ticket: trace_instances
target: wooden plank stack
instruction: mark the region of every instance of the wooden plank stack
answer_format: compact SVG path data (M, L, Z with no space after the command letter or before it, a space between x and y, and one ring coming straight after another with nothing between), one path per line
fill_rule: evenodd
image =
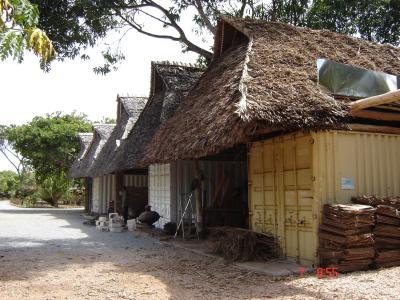
M378 267L384 267L395 266L400 265L400 213L395 207L386 205L378 205L376 211L376 225L373 232L374 232L376 243L377 256L375 260L375 265Z
M379 205L384 205L391 206L397 209L400 209L400 197L384 197L372 195L361 195L363 196L356 197L352 197L352 202L358 204L365 205L369 205L375 207Z
M400 264L400 197L389 197L367 196L353 197L352 201L356 203L368 203L376 208L376 220L375 227L373 231L375 239L376 257L374 263L375 267L384 267L399 266Z
M368 269L372 263L375 255L374 242L372 231L375 218L374 216L375 208L366 205L352 204L347 205L339 204L334 204L330 205L325 205L323 209L322 223L320 227L320 242L319 253L323 267L333 267L337 268L339 272L344 272Z

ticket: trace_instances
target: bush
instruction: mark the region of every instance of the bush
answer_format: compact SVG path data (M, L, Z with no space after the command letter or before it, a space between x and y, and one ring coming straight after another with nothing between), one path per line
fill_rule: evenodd
M39 192L40 198L49 203L56 208L58 205L58 201L65 196L66 196L71 186L72 182L65 177L65 174L57 174L44 179L39 188Z
M15 197L23 199L25 199L31 196L37 192L36 188L35 187L27 186L20 186L22 187L18 187L17 191L16 189Z
M15 172L11 171L1 171L0 174L0 198L9 198L14 197L18 188L19 182L18 176Z
M35 206L40 199L39 193L37 192L34 193L26 197L23 202L24 202L25 206L31 207Z
M60 204L69 205L80 206L84 203L85 199L85 195L83 191L78 188L74 187L73 187L68 190L68 191L62 198L59 202Z

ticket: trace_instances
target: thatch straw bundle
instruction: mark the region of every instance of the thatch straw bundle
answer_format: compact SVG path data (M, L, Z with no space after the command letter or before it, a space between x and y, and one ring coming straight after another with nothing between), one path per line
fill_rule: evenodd
M240 228L226 227L214 227L209 229L210 237L213 242L213 252L222 255L225 259L234 261L270 260L268 259L279 257L280 253L278 242L276 240L271 234L258 233L253 231Z
M280 23L222 17L219 23L215 39L214 60L185 99L179 106L172 118L167 121L154 136L146 151L146 161L153 163L164 163L180 159L190 159L212 155L241 143L247 143L259 129L288 131L307 130L319 130L344 128L350 116L350 108L346 100L334 98L328 90L318 83L317 67L316 62L318 58L324 58L356 67L393 74L400 74L400 49L387 45L380 45L324 30L313 30Z

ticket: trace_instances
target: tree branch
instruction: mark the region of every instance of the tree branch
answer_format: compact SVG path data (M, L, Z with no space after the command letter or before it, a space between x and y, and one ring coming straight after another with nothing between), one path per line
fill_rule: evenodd
M144 14L153 19L158 21L163 24L167 26L172 26L172 24L165 21L159 18L152 15L151 14L144 11L140 9L138 11Z
M194 2L194 6L195 6L206 27L210 32L214 34L216 33L216 29L215 26L213 26L210 20L205 13L202 5L201 0L195 0Z
M241 7L238 12L239 12L239 17L242 18L243 18L245 10L247 4L247 0L242 0L242 4Z
M18 174L19 176L20 174L19 167L17 167L14 163L8 156L2 147L1 149L0 147L0 151L5 157L12 165L16 170Z
M11 154L19 161L21 161L21 158L15 153L8 148L9 147L4 146L5 151L6 150Z
M146 35L151 37L165 39L169 39L175 41L180 41L180 38L168 35L160 35L151 33L143 30L140 25L128 19L118 12L116 12L119 17L127 23L133 28L139 32Z
M189 41L184 32L182 28L179 26L171 15L170 12L163 7L153 1L147 1L145 2L153 4L155 8L159 9L169 20L171 24L171 28L172 27L176 30L177 30L180 35L180 41L187 46L187 50L195 52L203 56L208 60L210 61L212 58L213 54L210 52L196 45L190 41Z
M174 41L178 41L182 43L187 46L187 51L192 51L197 53L203 56L210 61L212 57L212 53L198 46L190 41L186 36L182 28L177 23L174 18L169 11L160 5L151 0L145 2L147 7L151 7L155 8L164 14L164 16L170 21L168 22L161 20L161 23L176 30L180 36L178 37L168 35L164 35L156 34L143 30L143 27L136 23L134 19L124 16L118 9L114 9L115 13L124 21L137 31L141 33L151 37L165 39L169 39ZM145 14L157 20L160 21L160 19L147 13ZM144 12L141 9L140 12Z

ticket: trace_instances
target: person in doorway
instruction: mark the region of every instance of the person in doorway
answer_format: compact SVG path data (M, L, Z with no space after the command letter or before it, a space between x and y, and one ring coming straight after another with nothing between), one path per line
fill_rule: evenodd
M128 217L128 207L127 194L127 190L124 186L120 192L121 200L121 204L122 212L121 212L124 219L124 223L126 224Z

